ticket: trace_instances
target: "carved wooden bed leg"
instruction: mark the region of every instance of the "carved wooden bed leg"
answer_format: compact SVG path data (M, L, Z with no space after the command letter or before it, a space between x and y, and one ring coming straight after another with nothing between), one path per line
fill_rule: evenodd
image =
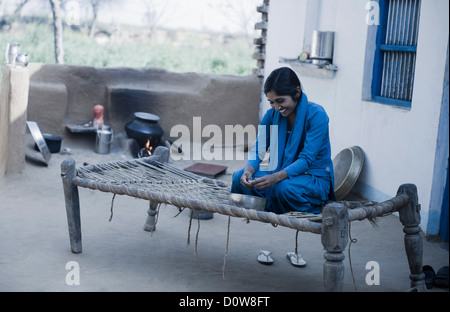
M69 234L70 238L71 249L73 253L81 253L82 251L81 226L80 219L80 209L78 187L73 185L72 181L76 176L76 171L75 162L73 159L69 159L62 162L61 167L61 175L63 184L67 217Z
M148 214L145 225L144 226L144 230L152 232L152 231L156 230L156 216L158 213L157 206L158 208L158 203L153 201L149 201L149 208L147 212Z
M330 203L324 207L322 214L322 226L321 241L326 251L324 254L325 262L323 268L325 291L335 292L342 291L343 287L344 273L344 265L343 261L345 258L343 252L348 243L348 209L341 203Z
M422 267L423 267L423 244L421 234L420 235L421 229L419 225L421 220L420 213L420 205L418 202L418 195L416 186L412 184L404 184L399 187L397 195L402 194L407 194L409 197L409 204L404 206L399 209L399 214L400 220L404 227L403 231L405 234L404 240L406 252L410 269L411 288L415 287L420 291L426 291L425 278Z
M158 158L160 162L165 162L166 164L169 160L170 152L168 148L160 146L158 146L155 150L154 156Z
M158 212L157 207L158 209L158 203L153 201L150 201L149 205L149 209L147 211L148 215L146 221L144 225L144 230L149 231L151 232L156 230L156 219ZM168 148L160 146L158 146L155 150L155 152L153 156L150 157L154 158L153 157L158 159L158 161L163 162L168 162L170 154L170 152Z

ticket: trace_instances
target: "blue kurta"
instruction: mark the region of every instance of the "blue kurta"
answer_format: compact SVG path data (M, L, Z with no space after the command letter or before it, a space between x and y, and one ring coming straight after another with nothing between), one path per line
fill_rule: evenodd
M306 94L303 93L301 99L296 108L296 118L289 135L287 128L288 124L288 118L283 116L272 108L267 111L260 123L257 139L252 148L247 164L255 169L254 178L284 170L287 172L288 178L264 190L248 190L240 182L244 169L236 171L233 175L231 192L264 197L267 199L266 211L271 211L275 213L283 213L294 210L315 213L320 212L320 208L328 199L334 199L334 193L333 189L334 177L328 124L329 120L325 111L320 105L308 102ZM260 166L262 159L269 148L270 161L268 167Z

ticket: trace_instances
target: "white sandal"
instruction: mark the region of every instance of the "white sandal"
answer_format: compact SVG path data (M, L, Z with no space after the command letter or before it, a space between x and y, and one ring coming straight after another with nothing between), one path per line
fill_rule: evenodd
M270 265L273 264L274 260L270 257L272 253L272 252L264 250L260 250L258 253L257 261L262 264Z
M302 258L301 254L295 254L295 252L288 252L287 254L287 258L290 260L291 264L298 267L302 267L306 266L306 261Z

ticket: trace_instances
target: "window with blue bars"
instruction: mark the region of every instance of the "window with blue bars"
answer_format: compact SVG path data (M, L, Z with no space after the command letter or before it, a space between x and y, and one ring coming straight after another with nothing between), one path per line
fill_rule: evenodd
M377 102L392 105L406 107L411 107L413 91L417 45L420 14L420 8L421 0L379 0L380 16L380 23L377 33L372 86L372 99Z

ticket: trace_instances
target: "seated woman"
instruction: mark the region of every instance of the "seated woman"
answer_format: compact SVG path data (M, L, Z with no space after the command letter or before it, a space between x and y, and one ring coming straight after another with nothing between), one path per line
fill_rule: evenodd
M334 177L328 126L329 119L324 109L319 105L308 101L306 94L302 90L301 84L294 71L286 67L274 70L268 77L264 85L264 92L271 106L261 120L256 141L253 145L246 166L233 174L231 192L263 197L267 199L266 211L282 214L292 211L298 211L312 213L318 213L327 200L334 200ZM298 255L288 253L288 257L293 265L303 266L307 263ZM257 259L264 263L273 263L268 252L261 252ZM269 150L269 165L265 167L260 164Z

